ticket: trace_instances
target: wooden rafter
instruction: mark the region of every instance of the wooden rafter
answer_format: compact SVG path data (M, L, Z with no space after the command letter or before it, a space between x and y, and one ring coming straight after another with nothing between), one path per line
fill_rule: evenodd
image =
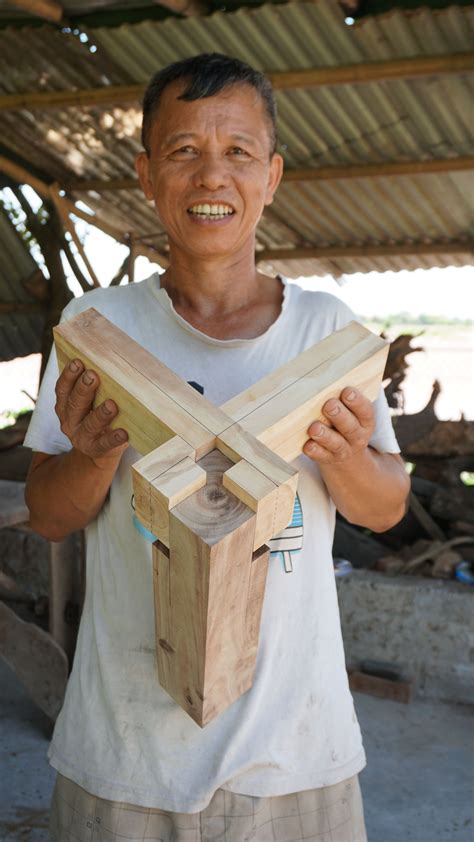
M43 199L50 200L50 185L30 173L23 167L15 163L4 156L0 154L0 172L3 172L18 184L29 184ZM63 204L64 209L101 230L119 242L129 245L129 237L131 232L126 232L101 219L76 207L72 201L64 197ZM170 264L167 257L150 246L143 243L137 238L134 243L134 252L136 256L140 255L145 256L152 262L158 262L164 269Z
M306 260L323 260L330 258L378 257L444 254L466 254L474 252L474 241L454 240L456 241L425 243L403 243L396 245L337 246L321 247L302 247L275 249L265 249L256 253L256 262L273 261Z
M410 79L435 75L456 74L474 71L474 52L432 56L419 56L413 58L330 67L313 68L304 70L269 73L269 77L276 91L300 88L311 88L323 86ZM74 91L49 91L14 94L4 94L0 96L0 110L41 109L73 106L78 107L121 105L141 101L145 88L144 83L124 86L107 86L99 88Z
M301 168L285 170L283 177L283 182L333 180L359 178L451 172L474 169L474 156L464 156L459 158L425 160L417 161L391 162L333 167L321 167ZM64 189L75 192L83 192L94 191L98 192L140 189L140 185L136 178L119 178L110 180L92 179L71 180L65 183Z
M40 17L54 23L59 23L63 18L63 10L60 4L52 0L9 0L12 4L36 17Z
M202 0L154 0L154 2L178 14L185 16L198 16L206 14L208 11L208 5Z

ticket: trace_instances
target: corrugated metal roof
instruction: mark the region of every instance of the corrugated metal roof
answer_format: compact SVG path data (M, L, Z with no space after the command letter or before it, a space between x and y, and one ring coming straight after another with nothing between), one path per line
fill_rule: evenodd
M35 304L39 300L30 293L25 285L39 270L27 247L10 221L2 206L0 204L0 241L2 249L0 264L0 303ZM21 312L2 312L0 307L0 360L4 361L40 351L43 328L45 319L43 313Z
M87 30L88 43L49 27L0 31L0 72L4 91L58 90L147 81L151 74L169 62L203 51L218 50L241 58L267 72L361 63L415 56L463 52L470 50L474 7L391 12L346 26L339 6L331 0L239 9L236 13L217 12L209 17L167 20ZM374 258L350 257L283 263L286 274L318 274L410 268L471 263L472 256L449 253L449 240L467 239L472 228L473 173L467 172L284 183L259 226L258 239L261 246L274 247L446 242L446 254ZM280 143L287 167L317 167L393 161L447 159L474 153L471 126L472 79L461 74L396 81L277 91ZM133 175L133 160L139 147L139 105L135 108L74 108L27 112L0 112L0 130L4 145L60 183L75 177L106 179ZM126 231L131 227L164 241L153 211L136 190L77 196ZM21 71L13 59L22 51ZM98 46L97 53L89 53L90 42Z

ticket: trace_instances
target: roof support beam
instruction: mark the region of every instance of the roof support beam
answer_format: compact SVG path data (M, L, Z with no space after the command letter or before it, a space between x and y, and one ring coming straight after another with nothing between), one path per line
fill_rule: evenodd
M33 188L37 194L47 201L51 199L50 185L30 173L23 167L15 163L4 156L0 154L0 172L3 172L18 184L27 184ZM119 242L129 245L129 239L132 231L126 232L95 216L80 209L70 200L65 197L62 200L62 206L68 213L73 214L101 230ZM170 264L167 257L150 246L144 244L137 238L134 242L134 250L136 255L146 256L150 261L159 263L164 269Z
M325 67L267 74L272 82L275 90L286 90L298 88L313 88L322 86L410 79L434 75L455 74L474 71L474 52L431 56L419 56L413 58L330 67ZM76 91L47 91L17 94L5 94L0 96L0 110L37 109L55 108L72 106L79 107L121 105L132 102L141 102L146 85L140 84L124 86L107 86L95 89L88 89Z
M11 3L17 7L28 12L34 16L40 17L54 23L59 23L63 18L63 8L54 0L10 0Z
M340 167L302 168L285 170L283 176L283 182L302 182L326 180L334 180L358 178L424 174L463 171L474 169L474 156L464 156L459 158L425 160L421 161L387 162ZM63 187L69 191L78 192L94 191L98 192L140 189L139 181L135 178L122 178L109 180L91 179L68 180Z
M468 254L474 251L474 240L466 241L457 240L449 242L415 243L392 245L340 246L320 247L302 247L275 249L265 249L256 253L256 259L258 263L265 261L316 260L324 260L328 258L351 258L378 257L445 254Z

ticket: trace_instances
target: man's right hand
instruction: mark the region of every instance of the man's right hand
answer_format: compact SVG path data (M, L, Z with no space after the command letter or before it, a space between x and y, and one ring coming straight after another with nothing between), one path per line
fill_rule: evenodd
M40 452L34 452L26 484L25 498L30 511L30 525L37 532L52 541L59 541L75 530L83 529L97 516L103 506L123 453L128 446L128 434L122 429L112 430L110 426L118 411L116 404L109 399L93 410L93 403L100 382L97 373L85 369L81 361L75 360L64 369L56 384L56 412L63 432L71 442L71 450L56 455Z
M65 367L56 384L56 403L55 410L60 422L61 431L67 436L75 449L93 460L97 467L102 467L105 460L119 460L123 452L128 447L128 435L124 429L111 429L110 425L119 411L114 401L108 399L93 410L94 398L99 385L99 379L96 373L84 367L80 359L75 359Z

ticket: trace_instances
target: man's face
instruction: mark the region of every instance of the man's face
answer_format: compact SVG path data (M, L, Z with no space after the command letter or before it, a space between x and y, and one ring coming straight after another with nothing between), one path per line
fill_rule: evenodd
M233 85L214 96L189 102L177 99L186 86L179 82L169 86L163 93L151 132L149 157L143 152L137 158L137 170L146 198L154 201L161 222L173 246L197 257L235 255L247 248L254 248L255 229L265 206L271 203L282 174L283 164L281 156L276 154L270 158L270 129L263 103L257 91L249 85Z

